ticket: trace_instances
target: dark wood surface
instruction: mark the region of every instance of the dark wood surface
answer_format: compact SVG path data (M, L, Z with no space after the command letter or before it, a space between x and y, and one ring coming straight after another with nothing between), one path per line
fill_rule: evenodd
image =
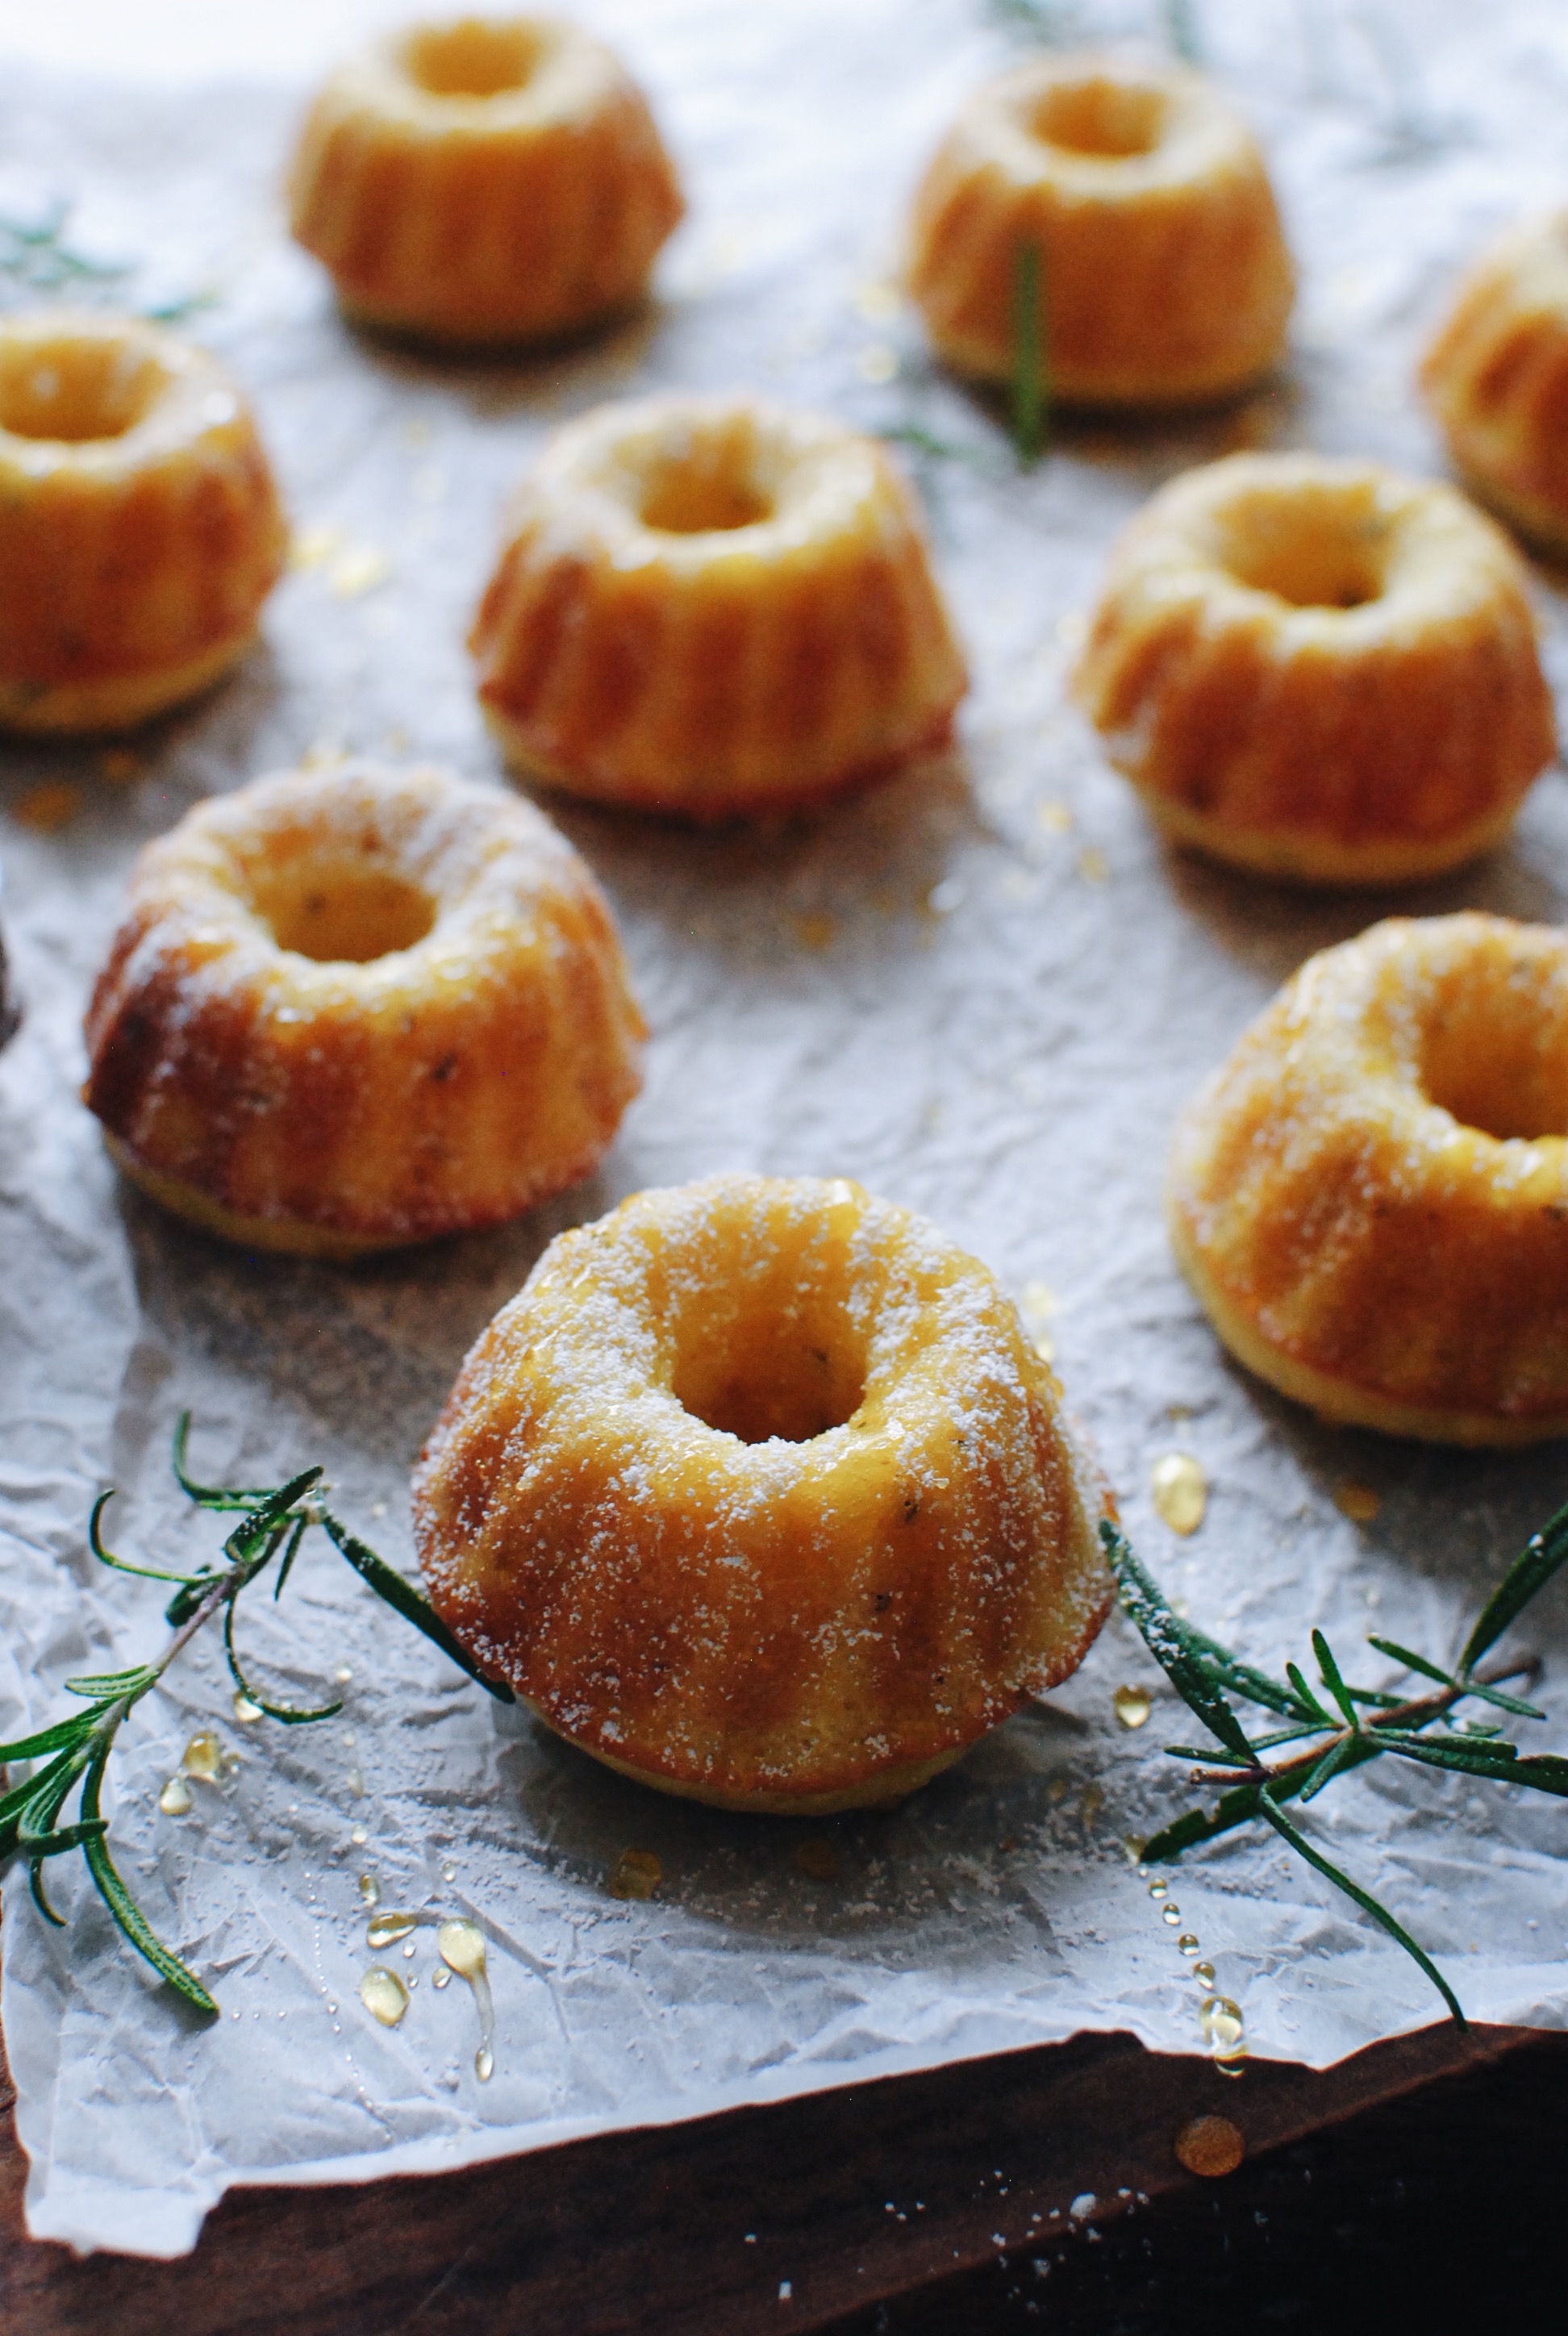
M1194 2058L1151 2054L1128 2036L1082 2036L1066 2044L665 2128L616 2135L448 2175L327 2188L236 2191L214 2212L193 2256L170 2265L71 2253L25 2240L21 2214L24 2172L6 2097L0 2138L0 2327L6 2336L383 2336L439 2329L447 2336L734 2335L744 2331L971 2329L1033 2322L1055 2268L1053 2321L1066 2328L1073 2264L1113 2263L1117 2238L1172 2228L1226 2191L1182 2172L1174 2136L1193 2115L1217 2110L1243 2129L1249 2158L1232 2185L1311 2136L1457 2088L1485 2102L1518 2067L1548 2064L1557 2099L1568 2068L1568 2039L1441 2027L1376 2047L1321 2076L1287 2063L1253 2062L1237 2083ZM1100 2201L1090 2222L1072 2223L1071 2202L1089 2191ZM1104 2326L1139 2326L1121 2306ZM1094 2225L1111 2244L1089 2256Z

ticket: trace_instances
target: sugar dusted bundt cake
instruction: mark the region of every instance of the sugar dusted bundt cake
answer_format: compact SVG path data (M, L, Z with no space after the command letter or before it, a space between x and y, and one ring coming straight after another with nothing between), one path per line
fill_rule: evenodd
M747 398L676 395L601 406L559 431L519 489L509 512L505 543L470 637L486 717L516 770L575 793L703 820L784 808L872 777L945 740L968 677L930 566L914 494L882 447L827 418Z
M468 18L418 25L381 39L329 79L308 116L292 165L288 192L294 236L328 268L346 314L360 323L459 345L520 343L567 336L629 307L643 295L657 254L684 211L677 181L644 98L612 52L577 26L550 17Z
M939 354L957 370L984 381L1008 382L1019 365L1019 297L1035 297L1052 392L1068 404L1117 407L1192 403L1233 394L1264 375L1281 355L1293 295L1293 273L1264 162L1246 123L1213 85L1189 71L1098 53L1041 54L985 85L971 97L929 168L913 203L907 277ZM1025 276L1023 254L1038 255Z
M604 1220L558 1238L469 1355L414 1477L415 1538L433 1602L458 1638L559 1733L617 1770L668 1792L731 1808L805 1814L896 1799L948 1766L976 1738L1077 1666L1106 1614L1113 1592L1095 1531L1104 1499L1072 1449L1055 1382L990 1274L926 1222L846 1182L731 1175L630 1198Z
M52 310L0 316L0 727L44 735L112 730L138 724L201 692L244 653L283 561L287 532L272 477L249 411L225 371L205 352L141 319Z
M601 1157L637 1085L642 1027L606 903L584 865L541 814L521 800L429 770L356 765L275 776L200 804L135 863L126 913L93 994L85 1028L90 1066L84 1095L122 1172L167 1207L236 1241L264 1249L343 1258L500 1222L584 1177Z
M1469 270L1421 365L1421 386L1448 443L1454 462L1472 490L1529 540L1560 556L1568 555L1568 209L1515 226Z
M1374 884L1425 878L1460 864L1502 840L1532 782L1555 754L1555 727L1522 562L1501 531L1449 487L1399 476L1376 463L1291 453L1234 456L1181 475L1152 498L1117 544L1071 686L1116 764L1172 840L1253 871L1306 882Z
M1470 911L1434 920L1390 920L1309 960L1260 1017L1187 1109L1174 1139L1168 1211L1175 1252L1223 1342L1252 1371L1329 1419L1438 1442L1512 1446L1568 1432L1568 935Z

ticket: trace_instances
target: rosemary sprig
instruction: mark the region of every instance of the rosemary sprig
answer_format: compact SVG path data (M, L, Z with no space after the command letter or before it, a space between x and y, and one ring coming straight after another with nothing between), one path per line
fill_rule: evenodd
M1015 247L1013 287L1014 369L1011 388L1012 435L1019 462L1027 468L1038 461L1048 441L1051 404L1043 253L1039 242L1025 238Z
M73 249L64 239L72 206L59 200L46 212L32 221L0 216L0 307L54 298L93 300L102 298L137 271L133 264L99 261ZM151 323L173 326L218 303L219 294L205 288L138 311Z
M1144 1861L1164 1863L1252 1819L1261 1819L1396 1940L1437 1989L1460 2029L1466 2025L1458 2000L1428 1956L1386 1907L1321 1854L1284 1811L1284 1803L1310 1800L1336 1777L1384 1755L1568 1798L1568 1759L1555 1755L1522 1756L1495 1723L1465 1720L1459 1732L1432 1730L1468 1698L1519 1718L1539 1720L1546 1715L1501 1683L1532 1677L1533 1661L1475 1668L1568 1559L1567 1505L1527 1543L1488 1601L1450 1669L1384 1638L1372 1636L1368 1643L1432 1686L1433 1692L1414 1695L1351 1686L1321 1630L1311 1632L1321 1697L1293 1662L1281 1681L1258 1670L1176 1614L1117 1526L1104 1522L1099 1529L1125 1611L1183 1699L1221 1747L1165 1747L1171 1756L1198 1763L1193 1782L1228 1786L1212 1810L1190 1810L1143 1844ZM1290 1724L1263 1735L1249 1737L1229 1698L1264 1707ZM1303 1747L1277 1760L1265 1757L1291 1743Z
M91 287L105 287L122 279L130 271L123 266L95 261L71 248L63 238L71 206L61 200L33 222L0 216L0 288L34 298L83 293Z
M339 1699L307 1708L269 1700L252 1685L239 1661L234 1637L237 1601L278 1559L273 1596L279 1595L307 1531L317 1526L373 1591L500 1701L513 1701L511 1688L483 1674L420 1593L347 1530L321 1498L322 1469L308 1467L276 1488L215 1488L194 1482L186 1469L190 1415L185 1414L176 1429L172 1467L180 1488L200 1509L239 1516L216 1563L182 1575L134 1563L112 1552L102 1540L102 1519L112 1492L99 1495L89 1523L89 1545L102 1563L123 1572L175 1585L164 1614L173 1634L159 1656L118 1672L79 1677L64 1683L88 1708L15 1742L0 1745L0 1770L16 1763L44 1763L0 1796L0 1863L17 1855L27 1859L33 1896L45 1919L59 1923L42 1884L44 1860L79 1848L115 1922L133 1946L184 1999L204 2013L217 2013L217 2002L195 1973L156 1938L112 1860L100 1802L104 1774L123 1721L201 1630L221 1613L226 1658L237 1689L263 1712L287 1726L326 1720L343 1708ZM80 1788L76 1821L60 1822L69 1796Z

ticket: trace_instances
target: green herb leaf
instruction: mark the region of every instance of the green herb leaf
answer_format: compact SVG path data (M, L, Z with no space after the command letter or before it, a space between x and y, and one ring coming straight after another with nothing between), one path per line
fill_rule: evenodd
M1101 1521L1100 1534L1119 1588L1123 1606L1154 1658L1194 1714L1226 1747L1255 1767L1257 1759L1234 1712L1203 1670L1202 1650L1194 1646L1192 1633L1176 1616L1120 1531L1107 1521Z
M1317 1697L1297 1665L1291 1660L1286 1664L1287 1675L1300 1705L1321 1726L1330 1728L1335 1724L1331 1716Z
M95 1717L91 1711L71 1717L29 1737L8 1745L0 1745L0 1766L40 1757L84 1739L92 1731ZM0 1816L6 1804L0 1799Z
M1375 1634L1368 1634L1368 1643L1409 1669L1446 1687L1456 1687L1458 1683L1452 1675L1427 1660L1392 1640Z
M1550 1755L1521 1757L1513 1747L1455 1736L1407 1737L1397 1731L1377 1731L1374 1739L1383 1749L1426 1765L1496 1781L1524 1785L1559 1797L1568 1797L1568 1758Z
M1475 1698L1513 1716L1544 1721L1547 1716L1544 1710L1521 1698L1502 1691L1489 1682L1483 1683L1471 1679L1465 1682L1464 1692L1466 1697Z
M1335 1659L1322 1632L1315 1628L1311 1634L1312 1646L1324 1682L1342 1713L1347 1726L1354 1731L1359 1728L1359 1719Z
M100 1494L93 1506L89 1522L89 1543L93 1554L102 1562L112 1569L134 1576L170 1582L187 1583L190 1577L136 1564L122 1559L108 1549L102 1540L100 1526L103 1511L116 1494L112 1486Z
M1465 1645L1458 1669L1466 1675L1568 1560L1568 1508L1566 1504L1527 1543L1489 1599Z
M277 1704L269 1701L254 1688L241 1669L233 1640L235 1612L234 1602L230 1600L224 1615L224 1641L226 1656L230 1674L239 1690L268 1717L287 1725L307 1724L330 1718L343 1709L342 1698L319 1708L308 1708Z
M99 1833L83 1841L83 1854L93 1879L114 1921L131 1943L159 1973L200 2011L217 2017L219 2006L194 1973L156 1937L113 1864L104 1835ZM81 1807L83 1818L90 1821L101 1817L100 1796L108 1746L90 1766L83 1782Z
M309 1517L303 1514L297 1518L290 1533L278 1572L274 1582L273 1598L275 1604L279 1599L310 1521Z
M1468 2026L1458 2000L1435 1964L1397 1919L1365 1890L1320 1853L1280 1807L1272 1787L1258 1791L1257 1812L1301 1856L1352 1900L1411 1956L1444 1999L1457 2027L1464 2032Z
M1213 1681L1242 1698L1283 1715L1297 1714L1299 1705L1287 1688L1234 1655L1229 1649L1191 1623L1185 1624L1192 1644L1204 1664Z
M104 1702L118 1700L124 1697L133 1697L152 1681L157 1673L148 1665L136 1665L118 1673L76 1677L63 1682L65 1692Z
M269 1498L274 1488L222 1488L200 1485L192 1481L187 1471L187 1452L192 1416L188 1409L180 1416L173 1440L172 1472L181 1491L198 1506L217 1512L248 1509Z
M509 1704L516 1700L511 1687L483 1672L425 1599L327 1511L323 1508L318 1521L349 1564L381 1598L409 1621L497 1700Z
M1310 1772L1297 1796L1304 1803L1311 1799L1347 1766L1357 1747L1357 1737L1346 1736L1329 1748Z

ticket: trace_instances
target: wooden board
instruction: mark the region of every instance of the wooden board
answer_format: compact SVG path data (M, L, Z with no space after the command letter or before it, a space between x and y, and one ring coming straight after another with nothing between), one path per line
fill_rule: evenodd
M8 2336L64 2336L111 2329L118 2336L374 2336L439 2327L444 2336L733 2335L757 2328L820 2331L875 2303L916 2297L1059 2234L1076 2195L1096 2193L1097 2222L1196 2186L1173 2156L1174 2136L1195 2114L1217 2110L1241 2126L1252 2157L1463 2071L1504 2070L1513 2058L1556 2047L1568 2060L1568 2039L1504 2028L1474 2030L1466 2040L1446 2025L1376 2046L1322 2075L1289 2063L1256 2062L1234 2083L1193 2057L1152 2054L1128 2035L1080 2036L1069 2043L667 2127L611 2136L452 2175L343 2187L236 2191L212 2214L195 2254L172 2265L93 2256L25 2240L20 2206L25 2170L11 2117L8 2078L0 2137L0 2325Z

